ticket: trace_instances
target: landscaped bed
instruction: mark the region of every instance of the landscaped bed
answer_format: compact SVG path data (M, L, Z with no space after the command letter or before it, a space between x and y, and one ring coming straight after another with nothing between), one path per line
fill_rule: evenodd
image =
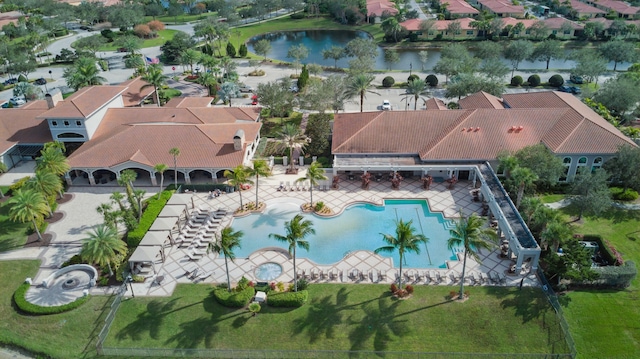
M426 352L531 353L566 353L567 349L553 310L539 289L525 288L520 292L517 288L491 287L469 288L470 299L463 303L447 301L451 287L416 286L412 298L400 301L393 298L387 285L354 285L314 284L309 286L309 302L300 308L274 308L266 305L255 318L245 309L226 308L217 303L211 294L212 287L208 285L179 285L171 298L138 298L123 302L104 347L159 348L268 349L275 350L371 350Z

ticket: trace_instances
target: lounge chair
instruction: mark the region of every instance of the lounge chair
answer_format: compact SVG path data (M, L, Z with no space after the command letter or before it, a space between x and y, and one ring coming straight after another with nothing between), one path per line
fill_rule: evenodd
M436 273L437 282L440 283L444 281L444 279L439 271L434 272Z
M416 281L419 282L423 280L424 279L424 275L419 271L416 271Z
M304 279L305 277L305 271L303 269L299 269L301 270L298 270L298 279Z
M318 275L320 280L326 279L326 275L324 270L323 269L319 269L319 271Z
M487 282L487 278L485 273L481 272L479 272L479 278L480 284L482 284L486 282Z
M359 270L355 268L353 268L350 273L350 278L355 281L359 279Z
M459 276L458 276L453 272L449 272L448 275L450 279L451 279L453 283L457 283L459 280Z
M369 275L371 282L376 283L380 280L379 279L377 275L378 272L375 270L371 269L370 271L369 269Z
M197 275L197 279L200 281L203 281L209 277L215 272L212 271L202 271L201 273Z
M187 255L188 259L193 261L197 261L203 258L204 257L204 253L192 252L188 252Z
M480 284L479 283L479 281L476 276L474 272L470 272L468 277L470 281L474 285Z
M187 275L188 280L189 279L192 280L197 276L200 269L201 268L197 267Z
M365 274L365 271L359 271L359 277L360 281L366 281L368 279L368 275Z
M313 280L317 279L317 273L315 268L312 268L310 271L310 279Z
M413 282L414 279L414 275L413 270L409 270L404 273L407 281L409 282Z
M506 284L507 278L505 274L503 273L498 273L498 276L500 284Z
M386 280L386 270L382 270L380 271L379 272L379 276L381 279L382 280Z

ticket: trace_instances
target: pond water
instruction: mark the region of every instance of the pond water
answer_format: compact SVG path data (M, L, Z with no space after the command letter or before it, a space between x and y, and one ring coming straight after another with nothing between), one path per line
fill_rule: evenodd
M266 57L282 61L291 62L292 58L286 58L289 47L293 45L304 44L309 50L309 56L301 63L314 63L326 66L334 66L334 59L323 59L322 51L333 46L343 47L350 41L356 38L370 38L369 34L362 31L326 30L306 30L302 31L291 31L275 32L256 36L250 39L247 44L249 51L254 52L253 44L262 39L266 39L271 42L272 50ZM420 71L422 65L419 58L420 49L399 50L400 62L391 65L391 69L407 71L411 68L416 71ZM426 50L429 54L429 58L424 69L432 69L440 58L440 48L431 48ZM572 60L551 60L549 68L554 69L570 70L576 64ZM546 63L541 61L534 62L524 61L517 67L522 70L542 70L546 69ZM384 60L384 48L378 47L378 54L375 60L375 70L387 70L390 66ZM338 67L348 67L349 58L344 58L337 62ZM632 64L622 63L617 66L617 70L625 70ZM508 59L500 58L504 63L510 66ZM613 69L613 61L608 66L609 71ZM571 50L566 49L564 54L569 54ZM473 55L473 48L469 50Z

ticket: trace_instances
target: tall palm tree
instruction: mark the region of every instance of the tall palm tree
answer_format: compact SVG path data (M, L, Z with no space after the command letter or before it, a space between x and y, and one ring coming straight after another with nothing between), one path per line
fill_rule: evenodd
M164 177L164 172L169 168L166 164L160 163L161 164L157 164L154 166L154 170L160 174L160 186L158 194L158 199L159 199L164 186L163 187Z
M205 72L200 74L197 80L197 82L201 85L206 87L207 89L208 96L212 96L212 92L211 90L213 86L217 85L217 78L209 72Z
M412 220L405 222L401 219L396 222L396 236L381 233L383 236L383 240L389 245L378 248L374 252L374 253L398 251L399 257L399 288L402 289L402 271L404 256L406 252L420 253L420 242L425 244L430 240L422 234L415 234L416 230L412 225Z
M135 189L133 183L137 177L137 173L131 169L127 169L122 171L118 180L118 184L124 187L126 192L127 199L130 205L130 207L135 213L139 212L137 206L136 208L137 202L135 199L134 193Z
M44 171L53 173L56 175L61 176L68 172L70 168L68 161L63 152L53 146L44 148L41 152L41 154L36 160L36 171Z
M304 147L310 142L310 138L303 134L299 127L291 123L287 123L283 128L281 132L280 132L276 141L278 144L279 150L284 147L289 149L290 160L289 169L292 172L294 168L293 159L293 155L295 150L299 150L301 154L304 153Z
M518 159L514 156L505 151L505 152L498 154L499 165L498 167L504 174L507 179L511 177L511 173L518 165Z
M154 87L155 96L155 100L158 107L160 107L160 102L159 91L166 83L167 77L163 73L162 66L155 64L147 67L146 74L140 78L148 84L141 86L140 90L150 87Z
M531 169L524 167L517 166L516 168L511 171L511 176L510 180L514 182L517 187L516 208L519 208L526 188L534 184L538 177Z
M178 186L177 185L177 158L180 154L180 149L176 147L174 147L170 149L169 152L173 157L174 163L174 190L177 190Z
M42 194L45 199L45 202L48 208L49 216L53 215L52 209L49 203L48 199L61 191L63 187L59 177L54 174L50 172L42 171L36 171L33 177L32 177L27 181L26 186L27 189L31 189Z
M411 81L407 83L407 93L409 94L413 94L414 98L414 111L417 110L417 106L418 100L420 97L420 95L424 94L426 89L426 83L422 80L418 78Z
M241 239L244 234L242 231L233 231L232 227L227 226L221 230L218 240L209 244L207 251L208 253L212 251L220 255L220 254L224 255L226 275L227 275L227 287L229 292L231 291L231 287L228 263L229 258L233 263L235 259L234 248L241 248Z
M46 201L42 195L34 190L24 189L19 189L13 193L12 198L7 202L11 204L9 212L9 218L13 221L24 223L31 221L37 234L39 242L43 240L37 224L43 220L44 216L48 214L49 210L47 206Z
M304 239L312 234L315 234L315 230L313 227L313 223L309 220L304 220L304 216L297 214L291 221L285 222L285 230L286 234L285 236L274 233L269 234L269 237L289 244L288 250L291 255L293 260L294 289L297 293L297 281L296 258L296 247L309 251L309 242Z
M369 90L372 86L371 84L375 77L373 75L365 74L357 74L350 79L348 86L348 91L351 95L351 97L356 96L360 96L360 112L363 112L363 102L366 96L367 91L369 93L379 94L373 91Z
M200 57L201 53L193 49L186 49L181 53L180 58L180 62L184 65L189 65L191 73L193 73L193 64L198 62Z
M107 81L105 78L99 75L99 71L96 65L96 59L86 57L82 57L75 61L73 66L69 67L64 70L63 76L66 80L68 85L76 90L86 86L99 85Z
M147 191L138 189L133 191L134 197L136 201L137 206L136 208L138 212L137 216L138 220L138 223L141 219L142 211L142 202Z
M483 248L488 249L496 245L497 237L495 230L484 226L483 220L478 216L475 213L465 218L461 210L459 213L460 217L455 223L454 228L449 231L451 237L447 240L447 245L450 250L462 246L464 250L464 256L460 287L459 298L463 298L464 292L464 281L467 258L469 256L473 257L478 262L480 262L478 251Z
M110 276L112 276L113 272L110 264L116 259L119 254L124 254L127 250L127 246L125 242L118 238L117 231L112 227L105 225L99 225L90 232L87 232L87 237L82 239L82 247L80 255L85 260L91 263L96 263L101 267L105 265L108 267Z
M253 167L250 171L250 175L255 175L255 181L256 199L255 203L257 208L259 203L258 199L259 181L259 176L266 177L271 176L271 170L265 160L260 159L253 161Z
M305 177L302 177L296 180L297 183L302 182L309 181L310 185L310 204L313 209L313 187L318 185L318 181L322 180L326 180L328 178L324 175L324 171L321 167L320 163L316 161L311 164L307 170Z
M248 179L251 169L243 165L238 165L232 171L228 170L225 170L224 175L228 180L229 184L237 190L239 194L240 198L240 209L244 208L243 207L242 194L242 185L247 183L252 184L253 182Z

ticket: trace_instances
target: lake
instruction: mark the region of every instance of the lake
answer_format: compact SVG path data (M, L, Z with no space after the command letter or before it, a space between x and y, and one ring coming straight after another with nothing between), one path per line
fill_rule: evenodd
M286 58L289 47L293 45L304 44L309 50L309 55L302 63L314 63L326 66L334 66L334 59L323 59L322 51L333 46L343 47L350 41L356 38L370 38L369 34L363 31L325 30L305 30L301 31L286 31L263 34L251 38L247 43L249 51L254 52L253 43L265 38L271 42L272 49L267 58L288 62L292 62L292 58ZM398 63L392 65L390 69L407 71L411 68L416 71L420 71L422 65L419 59L419 52L425 49L408 49L398 51L400 59ZM424 69L432 69L440 58L440 48L435 48L426 49L429 54L429 58ZM551 60L549 68L554 69L569 70L576 64L572 60ZM517 67L521 70L544 70L547 63L540 61L533 62L524 61ZM378 53L375 63L375 70L389 70L389 64L384 61L384 48L378 47ZM338 61L338 67L347 68L350 58L345 58ZM632 64L626 63L621 63L617 65L617 70L625 70ZM501 57L502 61L510 67L509 61ZM609 71L613 69L613 61L608 66ZM566 49L564 53L569 54L571 50ZM473 55L473 48L469 50Z

